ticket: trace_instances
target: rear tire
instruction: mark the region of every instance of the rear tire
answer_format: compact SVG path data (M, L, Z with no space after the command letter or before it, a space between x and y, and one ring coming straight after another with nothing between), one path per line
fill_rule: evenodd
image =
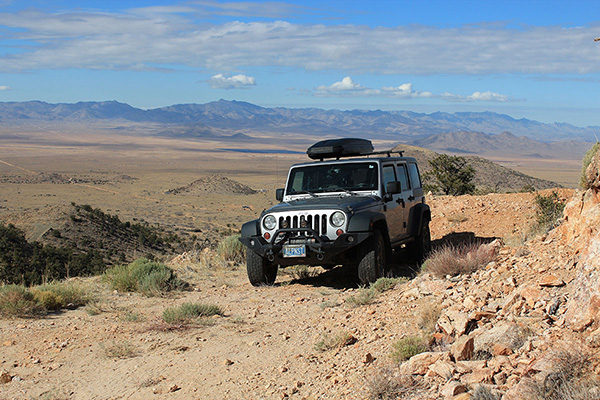
M276 279L278 266L270 263L270 262L253 251L248 249L247 252L247 272L250 283L255 286L273 285Z
M424 221L419 234L415 237L415 241L411 245L410 250L413 257L418 263L422 263L425 259L431 250L431 238L430 234L429 221Z
M384 275L386 263L386 254L388 253L385 241L380 231L375 231L373 237L364 244L364 251L358 265L358 274L359 282L364 285L367 285L374 282Z

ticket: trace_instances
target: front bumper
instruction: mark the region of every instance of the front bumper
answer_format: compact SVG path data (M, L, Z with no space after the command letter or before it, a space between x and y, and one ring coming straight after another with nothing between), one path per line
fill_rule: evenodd
M373 232L359 232L343 233L333 241L323 236L318 236L315 231L309 228L278 229L269 241L259 235L240 237L240 241L252 251L273 263L285 266L301 264L308 265L334 265L350 262L353 257L350 251L372 236ZM288 244L301 244L306 246L306 257L283 257L283 247Z

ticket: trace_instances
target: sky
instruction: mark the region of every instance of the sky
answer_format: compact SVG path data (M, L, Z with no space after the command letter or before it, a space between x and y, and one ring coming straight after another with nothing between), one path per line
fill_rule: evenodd
M243 101L266 107L380 110L405 110L424 113L489 111L546 122L600 127L600 40L600 2L595 0L545 1L444 0L242 1L97 0L91 1L0 0L0 102L39 100L54 103L115 100L146 109L186 103L205 103L221 99Z

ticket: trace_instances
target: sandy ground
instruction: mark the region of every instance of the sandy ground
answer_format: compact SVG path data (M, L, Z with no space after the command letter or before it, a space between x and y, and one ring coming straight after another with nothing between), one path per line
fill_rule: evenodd
M374 378L393 367L390 355L392 343L416 330L420 312L427 307L427 298L406 300L404 283L381 295L371 304L352 308L347 300L360 292L341 268L325 272L310 279L295 281L290 273L280 271L276 286L255 288L248 284L243 265L212 269L184 261L175 264L182 277L192 283L192 290L163 298L149 298L139 295L112 292L97 278L82 281L96 292L98 301L91 306L49 315L40 319L22 319L0 320L0 369L8 372L14 380L0 386L0 399L162 399L280 399L288 397L302 399L369 399ZM432 233L435 240L467 234L480 238L500 237L505 239L525 236L534 211L532 194L444 197L429 200L433 210ZM202 302L220 305L224 313L200 324L184 329L165 331L159 319L164 309L185 302ZM318 349L318 342L341 335L352 335L354 342L324 352Z

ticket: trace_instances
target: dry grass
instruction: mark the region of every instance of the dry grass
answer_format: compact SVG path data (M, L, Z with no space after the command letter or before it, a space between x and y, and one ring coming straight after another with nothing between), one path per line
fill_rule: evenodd
M434 333L437 322L441 314L441 309L439 305L434 303L430 303L423 306L420 310L418 316L418 326L425 335L429 335Z
M458 246L448 245L435 250L430 254L423 266L423 271L430 273L437 277L454 276L464 274L469 274L484 267L489 263L495 260L497 256L496 252L491 250L488 246L476 243L472 243Z
M591 369L593 357L591 353L581 346L577 344L562 344L559 349L550 355L550 363L552 366L552 370L546 371L542 379L528 378L525 382L525 392L528 399L535 400L600 400L600 382Z
M356 342L356 338L346 331L340 331L333 334L327 333L323 333L315 344L315 349L322 352L328 351L334 349L338 349Z
M223 312L219 306L205 303L184 303L177 307L169 307L163 311L162 318L167 324L174 325L185 325L197 321L201 318L210 317L214 315L222 315Z
M369 400L392 400L413 398L412 395L417 395L420 391L428 389L425 383L421 377L409 375L402 375L396 374L392 368L379 368L370 375L366 380Z
M101 345L103 349L106 356L110 358L114 358L125 359L135 357L139 355L139 350L133 345L126 341L121 342L112 342L109 346Z

